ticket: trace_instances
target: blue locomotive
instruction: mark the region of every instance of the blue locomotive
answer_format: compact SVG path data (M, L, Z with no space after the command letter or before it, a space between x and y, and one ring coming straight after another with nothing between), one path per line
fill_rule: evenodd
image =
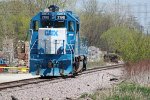
M76 15L71 11L60 11L58 6L54 5L52 5L46 9L45 10L40 12L31 19L30 28L30 42L29 63L30 71L33 75L48 76L57 76L70 75L74 75L79 72L86 70L87 58L87 42L83 39L80 36L79 30L80 26L80 21L78 16Z

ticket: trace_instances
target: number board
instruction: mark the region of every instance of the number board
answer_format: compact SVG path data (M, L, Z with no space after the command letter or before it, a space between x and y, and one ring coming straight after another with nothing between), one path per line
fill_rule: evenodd
M42 16L42 20L50 20L50 16Z
M58 20L65 20L66 18L66 16L64 15L57 15L56 18Z

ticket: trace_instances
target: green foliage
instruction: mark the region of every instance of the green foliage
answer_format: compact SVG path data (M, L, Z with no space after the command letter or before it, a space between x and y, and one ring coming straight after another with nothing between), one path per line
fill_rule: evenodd
M119 85L118 88L117 88L113 90L113 94L112 95L107 97L106 100L149 100L150 98L150 88L148 87L141 86L133 83L123 83Z
M101 39L106 42L104 43L107 44L109 46L109 50L112 51L116 51L121 53L122 57L125 61L138 61L144 59L148 59L150 58L149 54L150 56L150 36L147 36L136 31L125 27L114 27L112 28L111 28L101 36Z
M127 95L123 96L119 95L114 95L105 99L108 100L139 100L134 98L134 97Z
M89 94L85 93L80 96L80 98L84 98L82 99L86 98L89 98L93 100L98 100L97 96L100 94L97 92L93 94Z
M85 98L89 96L87 95L89 94L85 93L81 95L80 98Z
M81 24L81 34L87 38L88 40L89 45L93 45L99 47L100 47L100 41L101 43L100 38L100 37L103 33L103 32L107 31L110 27L111 18L108 16L104 16L99 13L97 14L98 13L91 15L90 14L86 12L82 12L82 14L80 14Z
M79 13L77 14L80 15L81 25L81 35L82 35L87 38L88 42L89 45L92 46L100 47L100 42L101 44L100 37L101 35L111 27L112 18L111 18L110 14L104 14L100 11L103 10L99 8L102 8L98 5L98 1L96 0L85 0L87 1L83 1L83 9L80 9Z
M61 8L63 9L69 7L73 8L75 7L71 7L76 3L76 0L34 0L36 1L30 0L3 0L1 1L0 2L0 28L1 26L0 31L0 48L2 48L2 44L3 40L9 39L13 39L14 41L15 42L19 40L25 40L27 39L27 35L29 28L29 23L31 19L35 14L41 10L44 10L47 6L48 8L51 4L55 4L57 5Z
M61 7L59 8L64 8L74 3L76 1L74 0L64 0L66 1L58 0L36 0L36 3L35 3L31 0L23 0L25 1L17 0L13 0L7 1L7 2L3 0L4 1L0 1L0 10L1 8L0 15L0 36L1 34L0 40L6 38L13 39L24 40L29 28L29 23L31 18L39 11L44 9L52 4L56 4L57 5Z
M122 83L118 85L118 86L111 89L103 90L99 90L95 92L93 94L89 94L85 93L87 94L81 96L80 98L90 98L92 100L150 100L150 87L141 86L133 83L128 83L124 82L126 83Z
M29 8L29 5L29 4L27 4L21 1L17 0L13 1L5 2L2 2L4 1L0 2L1 13L0 11L0 23L1 27L0 31L1 39L7 38L16 40L19 39L24 40L25 37L29 28L29 22L31 18L31 17L34 13L35 15L36 9L35 12L31 14L30 7L33 7L33 9L36 8L31 5L30 6Z
M139 92L143 94L141 95L148 96L150 97L150 88L142 86L132 83L122 83L124 84L120 84L119 87L119 91L123 92L127 92L126 91L133 93L131 92Z

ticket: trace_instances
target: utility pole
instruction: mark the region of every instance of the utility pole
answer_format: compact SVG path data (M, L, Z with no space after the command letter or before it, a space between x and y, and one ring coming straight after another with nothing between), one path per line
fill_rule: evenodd
M147 4L145 2L145 13L144 11L145 15L144 25L145 23L144 27L145 25L145 32L149 33L148 32L147 23L147 12L148 14L147 8Z
M137 12L141 12L141 4L139 3L137 7ZM141 17L141 13L136 14L138 15L138 18L140 21Z
M119 20L119 17L118 16L120 11L119 8L120 10L119 5L119 0L115 0L115 25L117 25Z
M115 0L115 17L114 15L115 19L115 27L117 23L117 1Z
M141 12L140 14L141 10L141 4L139 3L137 7L137 10L138 14L137 12L138 22L140 22L141 18ZM141 32L142 34L143 30L141 25L140 24L139 29Z
M120 18L120 5L119 0L117 0L117 11L118 13L117 24L121 25L120 24L119 20Z
M118 10L118 14L120 14L120 2L121 1L117 0L117 6L118 4L117 8Z

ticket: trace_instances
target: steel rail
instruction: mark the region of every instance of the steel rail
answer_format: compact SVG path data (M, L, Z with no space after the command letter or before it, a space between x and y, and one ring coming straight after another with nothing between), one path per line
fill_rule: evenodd
M105 70L107 70L119 68L124 66L124 64L114 64L116 65L111 65L98 67L87 69L86 71L79 73L82 74L86 74L100 71Z
M50 77L52 78L48 77L44 78L37 77L35 78L26 79L14 81L2 83L0 83L0 91L3 90L10 88L20 87L31 84L38 84L39 83L51 81L53 84L54 83L61 82L59 81L55 81L53 80L58 80L65 78L65 79L70 77ZM100 71L105 70L113 69L122 67L124 64L115 64L117 65L113 65L105 66L97 67L89 69L88 69L85 71L77 74L79 75L92 73ZM63 81L65 80L60 80ZM53 83L52 81L53 81L54 81Z

